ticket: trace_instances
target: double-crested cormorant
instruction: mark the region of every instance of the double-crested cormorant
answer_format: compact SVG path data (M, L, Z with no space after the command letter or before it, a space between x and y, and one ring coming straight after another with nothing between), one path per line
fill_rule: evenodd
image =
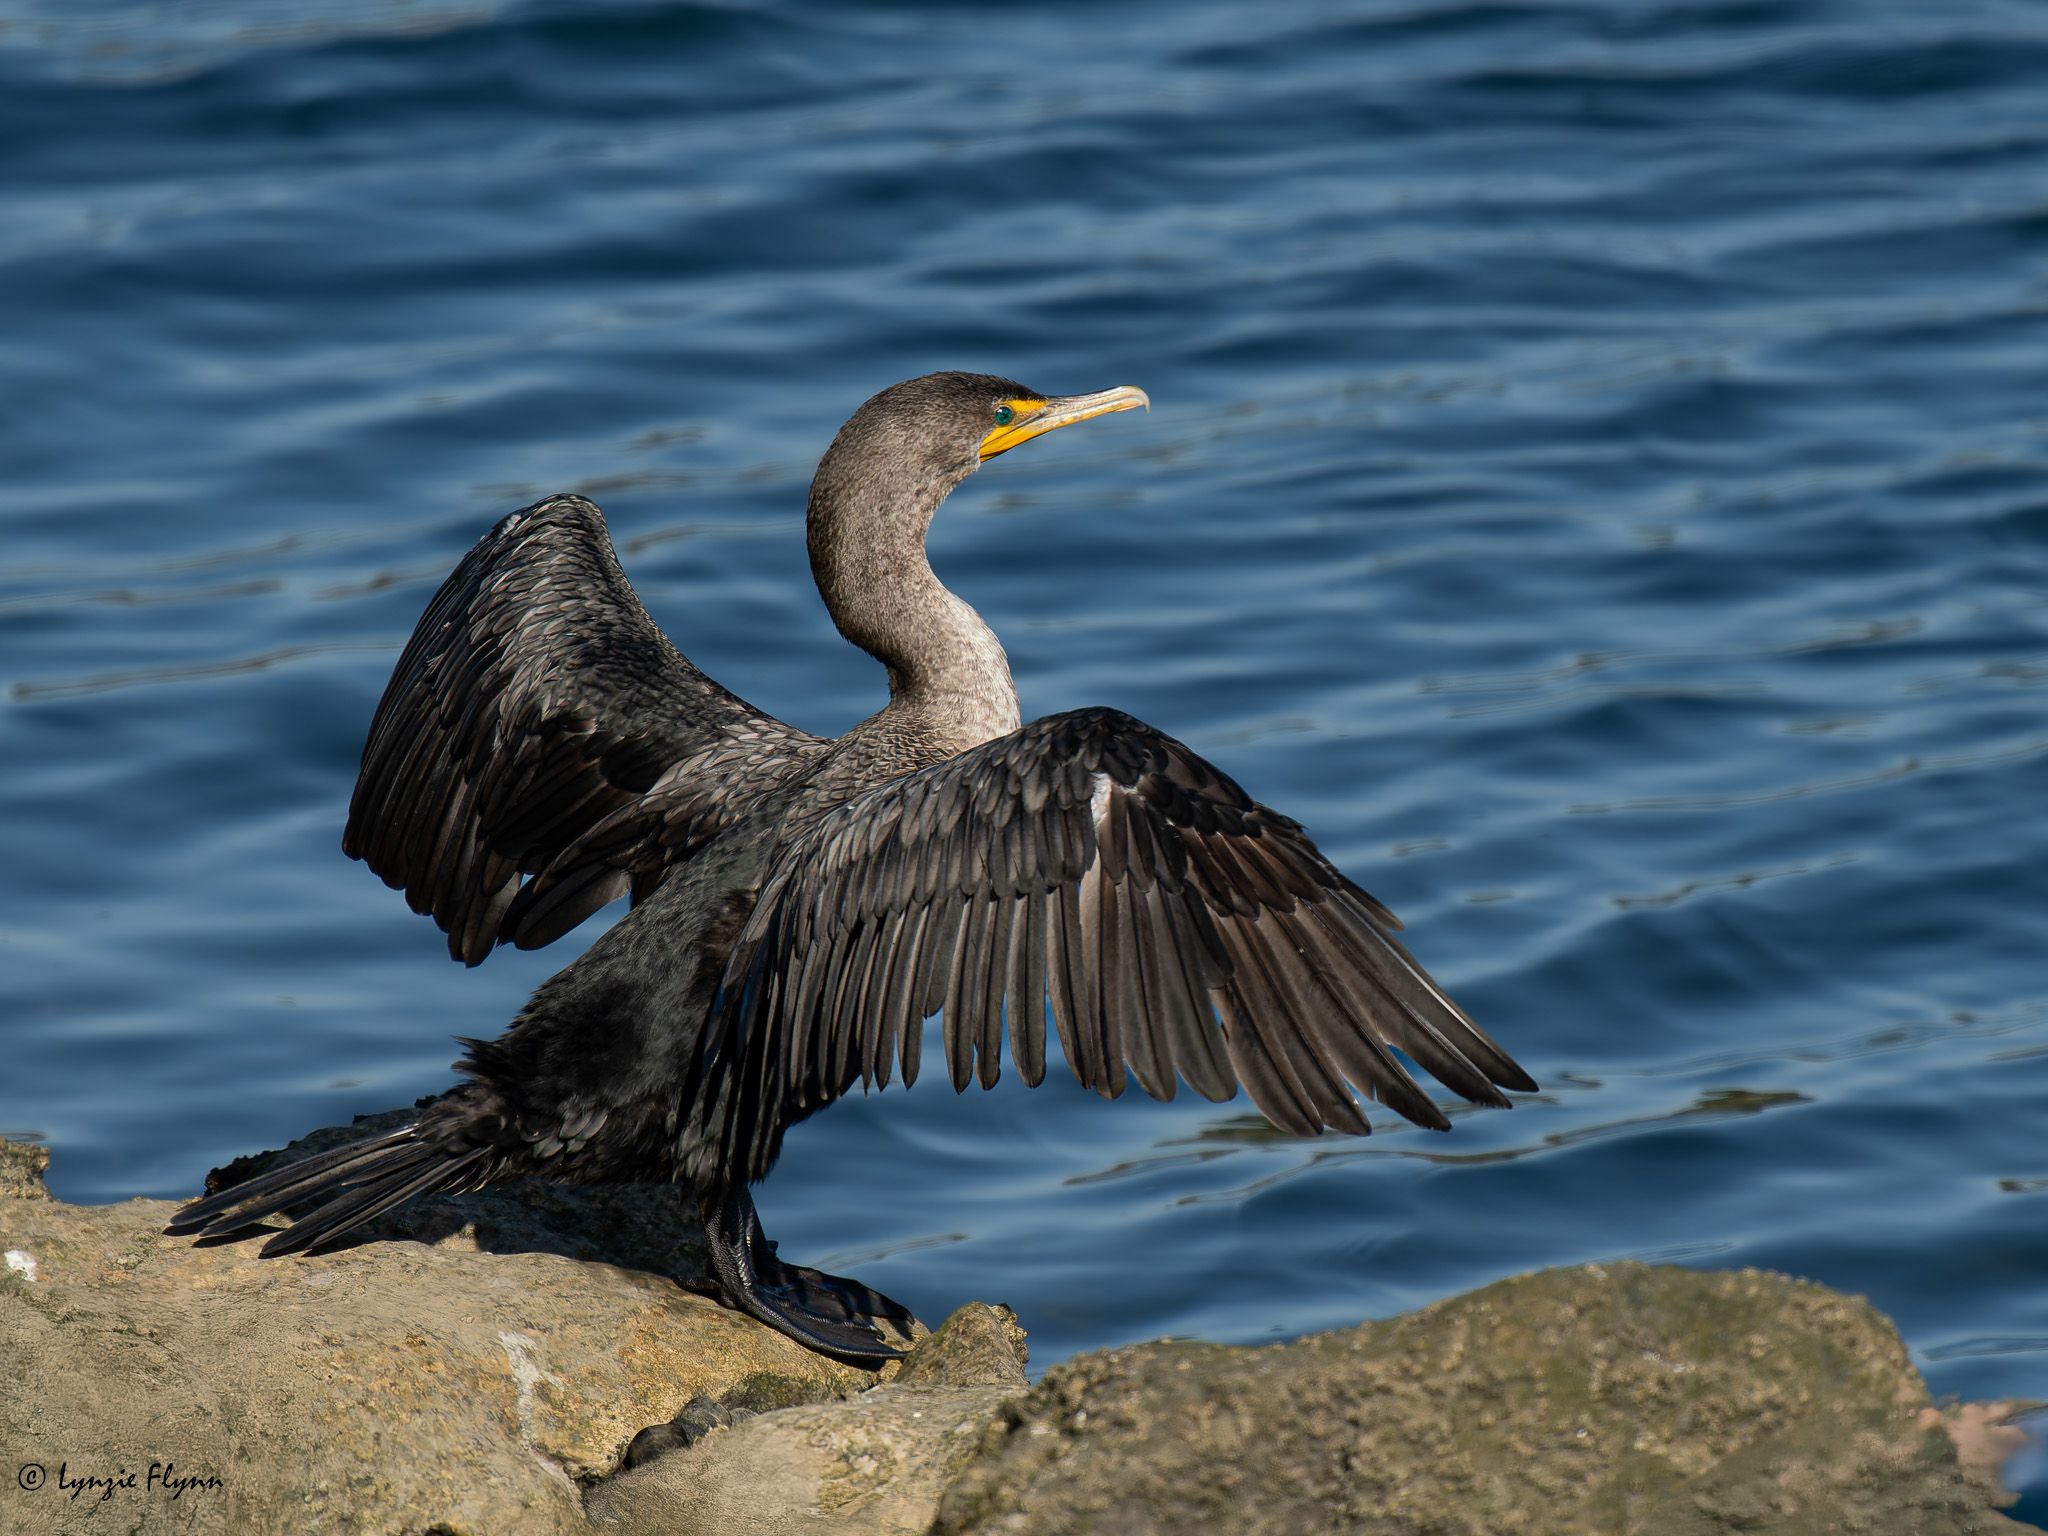
M756 710L696 669L658 630L625 581L596 506L567 494L512 513L470 550L432 600L404 651L373 720L343 844L447 931L452 955L475 965L497 944L544 945L628 892L632 911L542 987L497 1041L467 1041L460 1083L399 1130L329 1151L184 1207L170 1231L222 1235L292 1206L312 1209L263 1247L265 1256L310 1249L413 1197L531 1175L575 1183L670 1178L694 1191L705 1215L715 1278L729 1303L825 1355L870 1364L895 1355L875 1323L908 1324L906 1311L857 1283L781 1262L763 1235L748 1188L775 1164L785 1130L854 1086L917 1076L925 1018L940 1011L953 1086L996 1082L1002 1038L1028 1084L1043 1078L1047 1013L1079 1081L1113 1099L1131 1072L1153 1097L1172 1098L1176 1076L1213 1101L1243 1086L1272 1123L1294 1133L1369 1131L1346 1080L1417 1124L1447 1130L1448 1119L1389 1050L1395 1047L1466 1099L1498 1106L1535 1083L1452 1003L1392 936L1394 916L1327 862L1292 819L1261 806L1180 742L1110 708L1081 709L1023 724L1005 654L988 626L932 574L923 543L936 507L977 465L1045 431L1149 403L1137 388L1049 398L1001 377L941 372L884 389L853 414L822 459L809 493L807 535L814 578L839 632L888 668L890 702L837 740L818 739Z

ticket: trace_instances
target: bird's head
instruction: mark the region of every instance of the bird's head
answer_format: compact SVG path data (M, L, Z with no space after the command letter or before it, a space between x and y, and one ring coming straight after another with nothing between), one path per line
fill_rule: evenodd
M1081 396L1047 396L1005 377L944 371L897 384L873 396L846 422L821 461L810 491L806 536L814 579L840 633L890 668L892 705L916 696L941 711L946 728L969 744L1017 727L1017 700L1000 644L972 608L943 588L929 566L923 544L935 512L947 494L986 460L1058 427L1150 404L1144 392L1128 385Z
M981 373L938 372L896 384L871 397L844 425L819 467L819 483L835 482L839 491L888 490L898 505L922 504L927 515L941 497L982 463L1049 431L1110 413L1150 406L1145 392L1129 385L1072 396L1047 396L1013 380Z

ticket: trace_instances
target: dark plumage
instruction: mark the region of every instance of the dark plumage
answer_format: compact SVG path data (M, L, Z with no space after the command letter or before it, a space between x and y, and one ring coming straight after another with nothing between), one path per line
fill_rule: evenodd
M560 495L510 515L465 556L422 615L374 719L343 844L447 931L452 955L475 965L499 942L544 945L625 893L631 913L540 989L501 1039L467 1044L463 1082L398 1132L326 1153L185 1207L170 1230L220 1235L290 1207L313 1207L263 1252L309 1249L416 1195L532 1175L576 1182L672 1177L705 1207L715 1276L730 1302L816 1349L863 1362L893 1354L872 1323L909 1315L857 1283L781 1263L761 1233L746 1186L770 1171L788 1127L861 1083L918 1075L923 1019L940 1012L953 1085L995 1082L1004 1042L1027 1083L1043 1077L1047 1014L1080 1081L1113 1099L1132 1073L1148 1094L1171 1098L1178 1080L1219 1101L1242 1083L1267 1118L1290 1132L1369 1131L1348 1082L1419 1125L1449 1122L1391 1051L1397 1049L1467 1100L1496 1105L1536 1084L1443 994L1392 936L1397 920L1323 858L1303 832L1172 738L1108 708L1073 711L1020 726L1013 684L996 637L932 575L922 545L935 508L982 461L1048 429L1146 402L1135 389L1051 399L1002 378L952 373L913 380L877 394L841 429L812 482L807 531L813 573L838 629L889 668L890 703L837 741L816 738L759 712L702 674L659 632L626 583L595 505Z

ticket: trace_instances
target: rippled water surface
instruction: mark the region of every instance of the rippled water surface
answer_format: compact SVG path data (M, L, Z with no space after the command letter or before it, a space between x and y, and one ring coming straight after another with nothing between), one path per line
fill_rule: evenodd
M1111 702L1178 734L1282 809L1408 921L1416 949L1546 1085L1508 1113L1468 1112L1447 1137L1388 1122L1368 1141L1281 1138L1237 1105L1101 1103L1066 1081L955 1098L940 1074L810 1121L762 1196L787 1252L850 1267L931 1318L970 1296L1017 1304L1038 1362L1161 1331L1258 1340L1389 1313L1530 1267L1620 1258L1781 1269L1867 1294L1897 1319L1936 1392L2048 1398L2048 390L2048 14L2028 4L1701 3L1028 5L636 4L72 5L0 8L0 684L0 1127L49 1139L57 1192L86 1201L191 1193L212 1164L445 1086L454 1034L491 1035L565 955L503 953L473 973L337 844L362 735L397 648L437 580L502 511L558 488L600 500L644 600L697 662L752 700L814 730L839 731L880 703L880 670L835 637L807 581L800 510L812 462L855 403L894 379L944 366L1003 371L1051 391L1143 384L1156 408L1049 438L988 468L941 513L934 562L1005 637L1029 714Z

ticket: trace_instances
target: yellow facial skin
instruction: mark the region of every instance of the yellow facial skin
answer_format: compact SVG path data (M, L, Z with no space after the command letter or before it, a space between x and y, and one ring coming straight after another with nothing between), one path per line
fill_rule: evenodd
M1058 428L1106 414L1140 408L1149 409L1149 396L1135 386L1120 386L1096 393L1044 399L1017 399L1000 402L998 409L1010 411L1012 420L998 426L985 435L979 446L979 460L984 462L1035 437Z

